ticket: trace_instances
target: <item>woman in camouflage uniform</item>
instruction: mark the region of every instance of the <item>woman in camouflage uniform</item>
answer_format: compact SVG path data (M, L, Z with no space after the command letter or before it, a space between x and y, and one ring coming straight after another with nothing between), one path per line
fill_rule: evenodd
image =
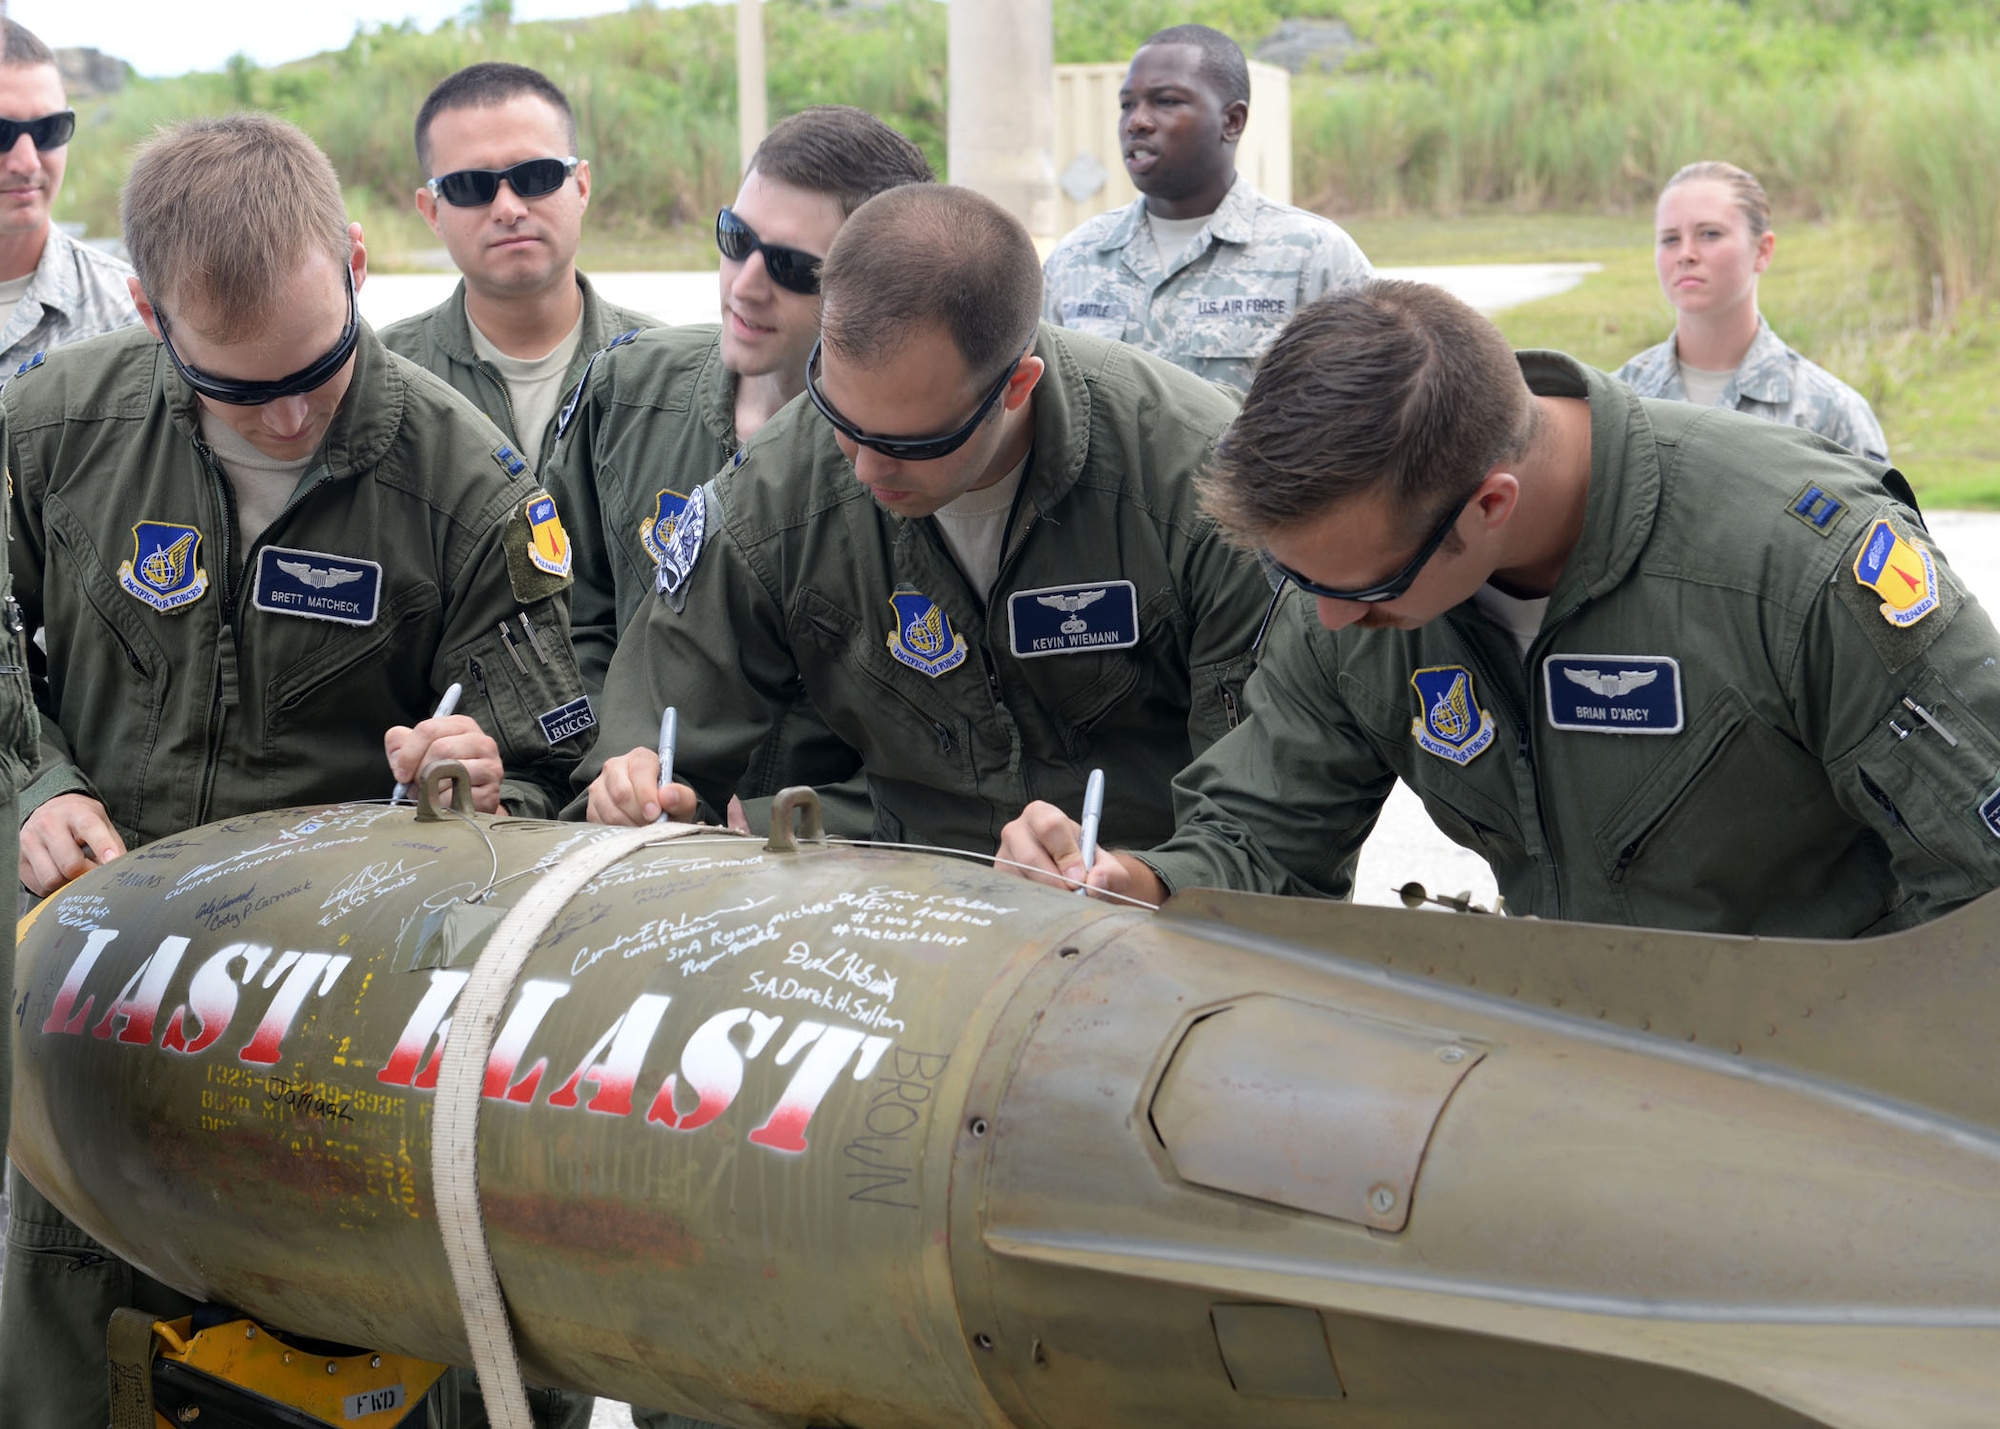
M1770 264L1775 246L1768 199L1755 176L1729 163L1705 161L1683 166L1662 189L1656 212L1656 265L1662 289L1676 311L1675 331L1666 341L1632 358L1616 374L1642 395L1733 409L1816 432L1870 459L1888 463L1887 441L1866 399L1785 344L1758 313L1757 278Z

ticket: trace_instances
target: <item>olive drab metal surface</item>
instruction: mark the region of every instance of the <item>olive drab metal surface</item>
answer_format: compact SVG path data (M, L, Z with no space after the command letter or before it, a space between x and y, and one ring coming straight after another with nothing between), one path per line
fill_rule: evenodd
M1797 1426L1916 1429L1988 1423L2000 1398L2000 1072L1993 899L1898 937L1843 944L1732 939L1191 892L1151 916L1025 884L961 859L699 832L624 856L559 905L516 980L486 1062L476 1150L479 1208L527 1377L745 1426L1535 1426ZM144 846L72 885L25 920L19 952L14 1157L32 1181L114 1251L169 1283L298 1334L463 1364L468 1346L439 1236L430 1159L436 1079L458 998L500 920L600 829L356 804L245 817Z

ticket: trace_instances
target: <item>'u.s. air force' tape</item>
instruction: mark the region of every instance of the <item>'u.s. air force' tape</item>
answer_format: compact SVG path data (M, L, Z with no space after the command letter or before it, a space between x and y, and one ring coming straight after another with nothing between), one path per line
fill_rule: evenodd
M537 720L548 743L552 746L596 726L597 721L587 696L579 696L575 699L538 715Z
M383 568L375 561L327 553L268 546L260 550L252 603L256 608L278 614L364 626L373 624L378 615Z
M1550 655L1543 664L1548 723L1555 729L1610 734L1677 734L1685 727L1680 668L1673 657L1636 655Z
M1018 659L1132 648L1138 644L1140 634L1135 587L1130 580L1113 580L1014 592L1008 599L1011 651Z

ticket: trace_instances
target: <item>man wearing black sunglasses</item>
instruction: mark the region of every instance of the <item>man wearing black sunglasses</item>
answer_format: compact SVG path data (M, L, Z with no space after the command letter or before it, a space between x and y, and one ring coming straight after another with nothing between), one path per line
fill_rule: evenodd
M722 324L655 329L606 351L590 364L545 470L576 547L571 630L588 689L599 692L621 629L655 588L658 567L687 496L731 461L743 443L803 390L806 359L820 331L819 266L848 215L876 194L902 184L931 182L930 166L917 146L875 117L850 106L821 106L787 117L757 147L734 202L716 217Z
M515 64L483 61L447 76L428 95L415 122L415 148L427 182L415 192L415 204L463 274L459 287L439 307L388 326L382 335L385 345L439 375L488 414L533 468L540 466L553 437L557 412L591 355L622 334L656 325L651 317L604 302L574 265L592 181L589 164L579 157L575 118L563 92L538 71Z
M1094 766L1108 770L1107 828L1170 829L1169 776L1235 721L1269 587L1196 509L1193 481L1235 405L1225 392L1143 352L1039 324L1040 272L1032 242L1017 221L969 189L913 184L878 195L847 220L823 266L823 338L804 375L810 402L788 406L745 447L741 466L689 496L650 599L627 628L606 680L602 770L587 794L591 818L636 824L661 810L651 736L665 703L680 708L679 772L664 804L677 817L718 812L797 688L864 767L877 837L990 852L1023 794L1076 803Z
M0 20L0 193L0 380L48 350L135 324L139 320L126 288L131 268L104 251L77 241L51 223L50 212L63 178L76 115L67 107L62 79L52 51L17 22Z
M70 347L8 382L0 400L0 451L9 475L10 553L24 632L43 628L46 649L20 642L39 708L39 769L22 797L20 879L40 896L143 843L238 813L383 795L433 757L464 761L477 808L550 814L573 762L582 693L564 632L567 552L558 517L521 458L470 405L382 346L354 311L367 257L330 163L303 133L269 116L248 114L182 124L157 136L136 157L121 203L136 274L132 295L149 326ZM0 1425L105 1423L104 1326L119 1304L184 1314L188 1302L105 1252L16 1177L0 1318ZM459 715L426 718L452 683L465 689Z
M1443 831L1490 862L1510 910L1542 916L1748 934L1836 937L1891 931L1936 916L2000 884L2000 637L1930 541L1902 475L1794 429L1650 399L1557 353L1512 353L1494 326L1439 288L1379 281L1309 307L1264 359L1208 490L1210 509L1294 591L1277 610L1251 693L1256 715L1177 778L1178 832L1153 848L1099 859L1091 884L1153 900L1188 885L1345 896L1354 855L1396 779L1411 785ZM1002 853L1048 873L1078 870L1075 825L1044 803L1010 825Z

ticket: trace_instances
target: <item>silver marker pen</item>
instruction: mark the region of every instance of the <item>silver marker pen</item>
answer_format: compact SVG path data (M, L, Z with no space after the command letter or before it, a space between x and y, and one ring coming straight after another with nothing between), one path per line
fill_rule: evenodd
M660 728L658 748L659 774L657 787L661 797L661 811L655 823L668 823L665 793L672 781L677 735L677 707L668 706L663 713Z
M1086 882L1094 866L1097 856L1099 832L1104 805L1105 775L1100 767L1091 771L1086 786L1081 823L1081 846L1084 874ZM1087 890L1081 886L1075 891L1082 893Z
M431 718L438 719L447 717L455 711L461 697L463 688L461 683L455 682L450 685L438 704ZM397 782L392 791L391 804L403 801L407 793L407 783Z

